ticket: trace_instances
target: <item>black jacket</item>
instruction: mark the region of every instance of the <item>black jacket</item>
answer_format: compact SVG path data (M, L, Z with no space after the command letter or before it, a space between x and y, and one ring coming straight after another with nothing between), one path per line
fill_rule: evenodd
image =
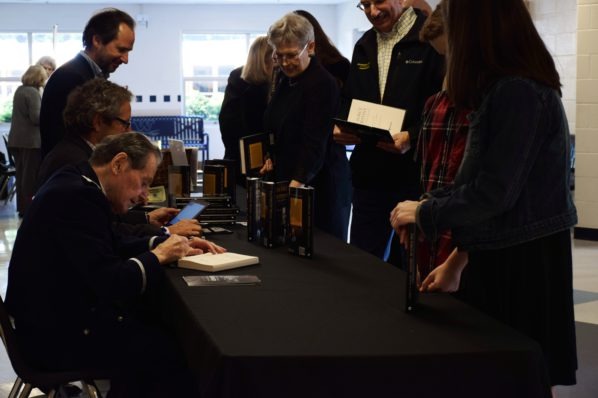
M242 67L239 67L230 73L219 117L220 129L223 143L225 147L225 158L236 160L238 163L240 159L239 148L239 139L245 136L264 132L263 125L264 112L266 108L269 88L269 84L265 83L258 85L254 85L247 82L241 78Z
M427 98L441 89L444 66L444 60L430 45L419 41L419 32L426 17L416 10L417 19L413 27L404 38L394 46L383 98L380 98L377 55L377 38L375 29L368 30L356 44L354 49L349 77L343 91L342 107L340 117L347 118L351 100L356 99L405 109L406 113L402 131L409 131L412 149L404 155L394 154L378 149L371 145L360 144L356 146L351 157L351 167L353 175L353 184L356 188L382 191L407 192L419 189L419 170L414 161L413 151L417 142L423 107Z
M295 180L315 187L316 225L326 231L333 231L333 225L342 222L333 218L328 221L322 216L317 216L321 213L330 215L347 206L351 202L350 172L344 146L336 144L332 139L333 117L338 110L339 88L335 79L319 62L317 58L313 58L305 71L298 78L290 79L283 74L266 112L265 121L266 131L274 136L274 172L276 180Z
M48 81L44 89L40 113L40 123L41 145L42 156L45 156L65 135L65 129L63 119L63 112L66 106L67 98L70 92L75 88L94 78L95 74L88 62L81 54L77 54L77 56L56 70Z
M64 166L76 164L82 162L88 161L92 153L91 147L79 136L68 134L44 157L38 174L37 185L38 191L43 185L53 174ZM124 235L143 236L158 236L165 235L161 228L147 223L145 212L138 210L132 210L123 215L113 215L115 230Z

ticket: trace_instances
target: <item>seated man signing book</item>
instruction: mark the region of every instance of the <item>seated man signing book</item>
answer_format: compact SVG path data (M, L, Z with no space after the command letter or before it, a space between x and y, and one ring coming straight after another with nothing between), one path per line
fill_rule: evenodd
M226 250L206 240L194 237L190 239L177 235L166 237L123 237L115 233L111 226L112 212L122 214L131 206L146 199L149 188L161 158L161 153L144 135L136 133L125 133L107 137L97 145L89 161L62 168L38 191L18 231L10 263L6 302L9 312L14 318L19 343L28 362L42 369L53 370L100 368L111 372L111 397L187 397L198 396L196 384L187 369L179 348L150 304L159 301L164 275L164 264L172 263L184 256L205 252L220 253Z

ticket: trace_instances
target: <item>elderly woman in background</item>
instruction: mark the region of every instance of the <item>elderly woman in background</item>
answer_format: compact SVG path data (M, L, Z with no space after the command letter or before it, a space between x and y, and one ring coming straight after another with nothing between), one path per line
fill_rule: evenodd
M42 56L36 63L36 65L38 65L42 66L45 70L49 79L52 73L56 70L56 63L53 57L49 56Z
M17 208L18 214L22 217L30 203L35 192L36 179L41 160L41 154L40 150L41 142L39 126L39 118L41 103L41 90L47 79L47 74L44 68L38 64L29 67L21 78L22 84L14 93L12 118L8 141L8 146L15 160L16 174Z
M350 172L344 147L333 142L332 135L332 117L336 114L339 100L339 86L333 76L327 72L315 55L314 29L306 18L295 13L289 13L269 27L268 40L273 49L273 60L280 68L282 76L266 111L265 120L266 132L274 137L273 159L267 161L261 172L273 171L274 178L278 181L288 180L291 187L309 185L315 187L315 223L317 227L346 241L351 198L350 189Z
M272 73L272 50L264 35L255 39L250 48L245 65L235 69L230 73L219 117L219 121L222 140L225 147L225 158L235 160L239 164L240 160L239 145L239 139L242 137L263 132L263 119L268 100ZM240 183L243 182L239 167L238 174Z

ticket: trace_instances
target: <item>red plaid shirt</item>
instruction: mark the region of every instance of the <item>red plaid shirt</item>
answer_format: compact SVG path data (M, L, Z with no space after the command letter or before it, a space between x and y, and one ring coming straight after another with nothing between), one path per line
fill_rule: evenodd
M469 110L456 109L444 90L428 98L423 111L423 120L418 145L418 155L421 160L421 178L423 191L426 192L452 184L460 166L463 158L468 131L468 118ZM418 262L422 279L434 268L443 263L455 247L451 240L450 231L445 231L436 242L420 245L418 252Z

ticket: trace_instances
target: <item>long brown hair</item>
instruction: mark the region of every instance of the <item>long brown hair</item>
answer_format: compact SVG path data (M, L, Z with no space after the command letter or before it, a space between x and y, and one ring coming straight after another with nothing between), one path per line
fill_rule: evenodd
M476 107L485 91L500 78L506 76L523 76L560 91L560 77L556 70L554 61L537 31L527 8L522 0L444 0L443 11L448 38L448 92L456 105L466 107Z
M308 20L314 29L315 41L315 54L323 65L333 64L343 59L344 58L337 48L333 44L329 37L328 37L315 17L305 10L295 10L294 13L302 16Z

